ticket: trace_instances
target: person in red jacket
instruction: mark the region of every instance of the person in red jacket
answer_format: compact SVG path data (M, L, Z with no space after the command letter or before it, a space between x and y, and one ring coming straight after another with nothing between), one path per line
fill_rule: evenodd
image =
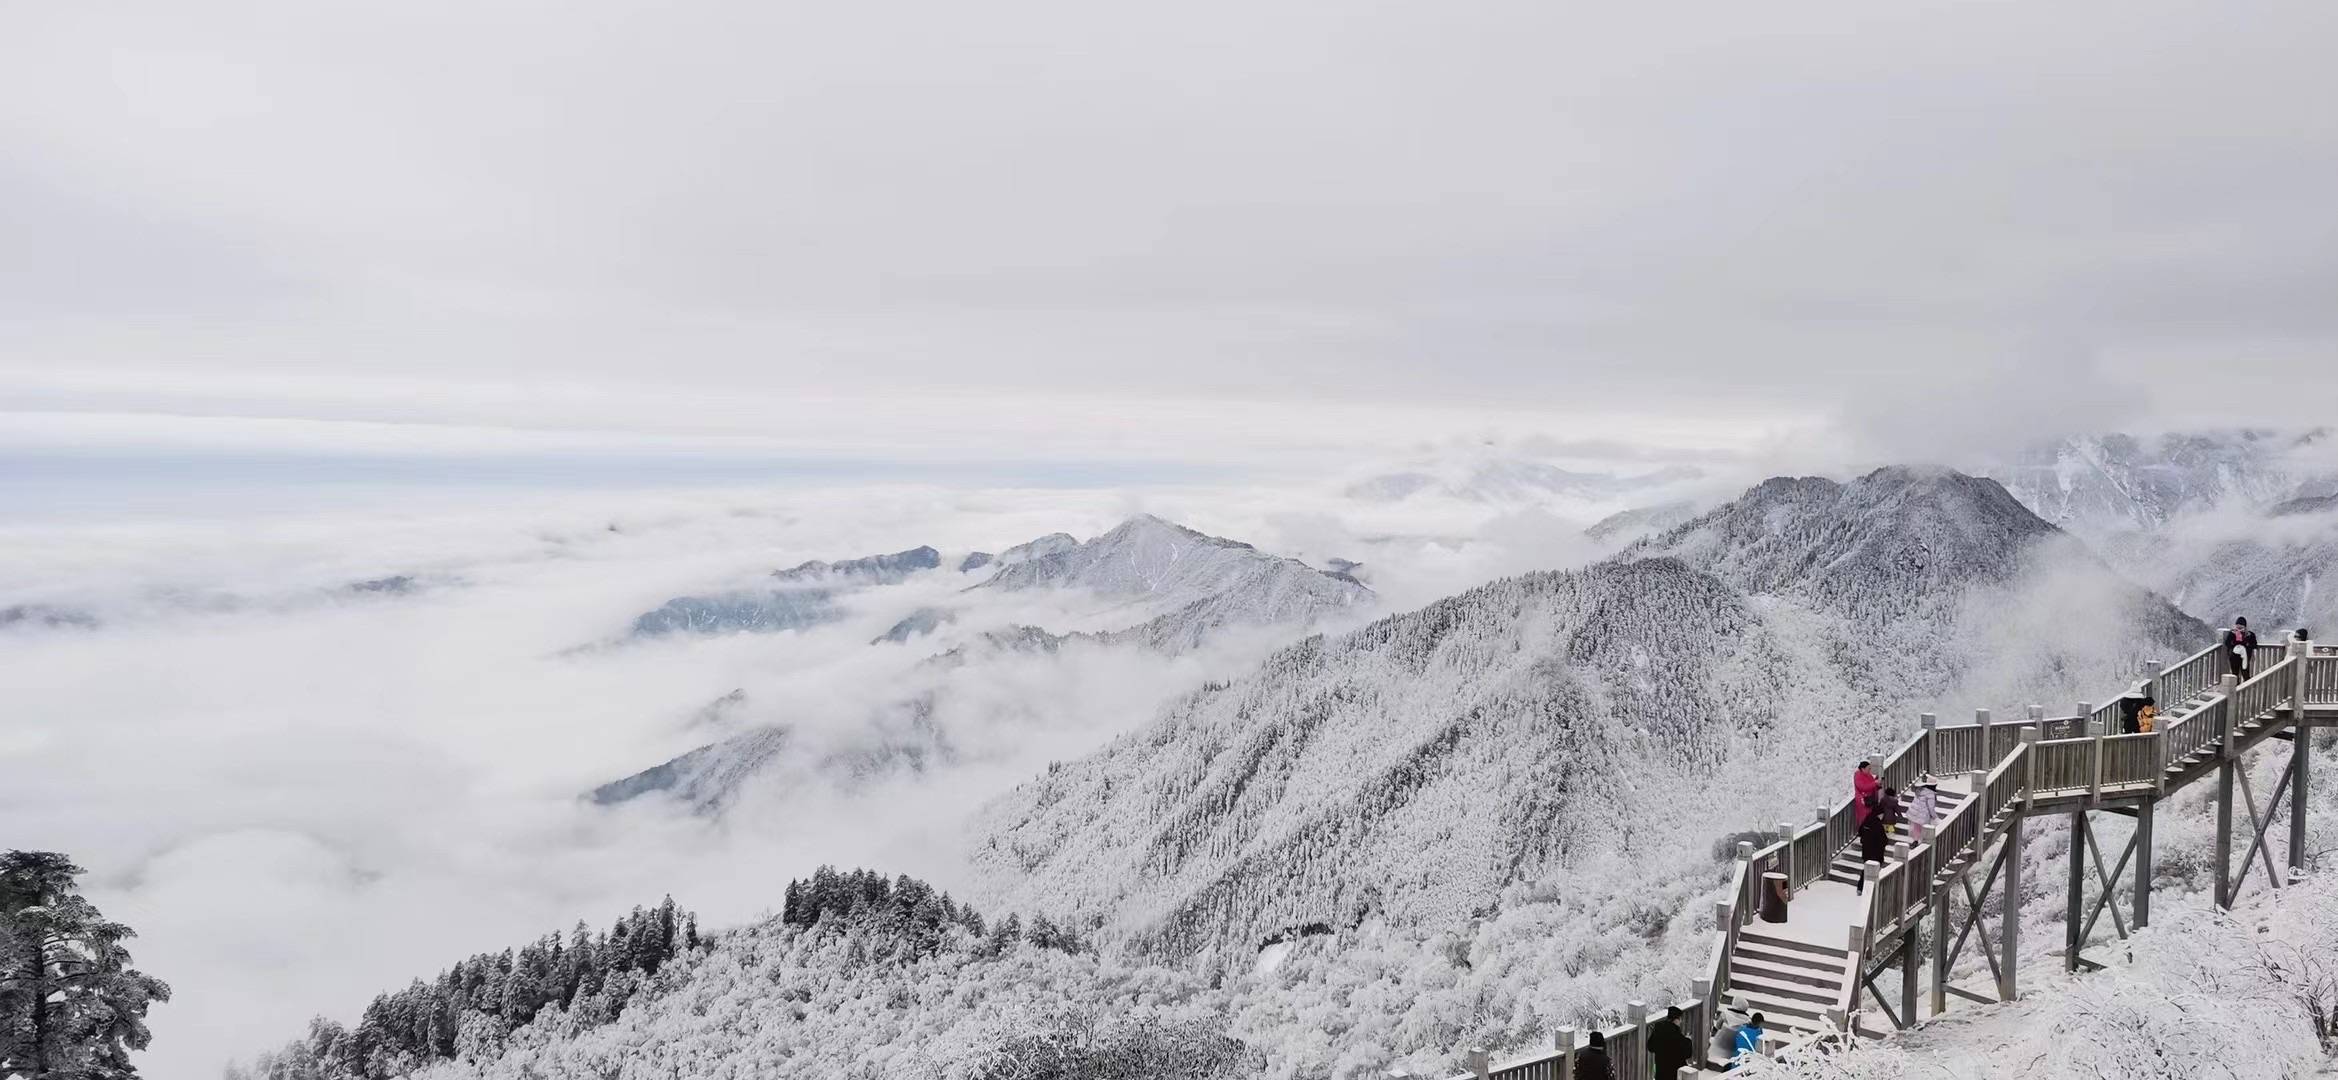
M1874 797L1880 788L1880 781L1871 771L1871 763L1863 759L1858 765L1853 778L1854 794L1854 828L1864 823Z

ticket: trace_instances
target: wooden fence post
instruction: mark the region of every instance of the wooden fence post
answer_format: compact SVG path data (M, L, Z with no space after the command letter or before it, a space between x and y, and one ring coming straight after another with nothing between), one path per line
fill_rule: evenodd
M1623 1069L1614 1070L1620 1075L1647 1075L1649 1071L1646 1052L1648 1006L1642 1000L1627 1001L1626 1017L1631 1029L1627 1037L1627 1061L1628 1073Z
M2092 763L2089 787L2090 799L2099 800L2103 783L2105 767L2106 740L2108 733L2109 721L2093 725L2091 749Z
M1469 1067L1473 1076L1480 1080L1487 1080L1490 1076L1490 1065L1488 1053L1484 1048L1471 1048L1467 1054Z
M1557 1080L1572 1080L1574 1069L1574 1060L1576 1045L1576 1030L1572 1027L1563 1027L1558 1030L1555 1040L1555 1047L1559 1052L1558 1065L1556 1073Z
M2290 806L2291 812L2288 834L2288 867L2290 879L2294 880L2303 872L2306 840L2306 809L2309 799L2311 724L2306 705L2311 646L2306 639L2292 638L2289 657L2293 664L2291 709L2292 741Z
M2235 757L2235 737L2239 721L2235 698L2238 682L2237 675L2227 674L2222 677L2220 685L2223 700L2220 705L2223 721L2219 756L2228 759Z
M1693 1037L1698 1048L1698 1060L1703 1060L1703 1050L1708 1045L1716 1011L1714 986L1710 979L1700 978L1693 981L1692 988L1695 1004L1690 1016L1688 1031Z

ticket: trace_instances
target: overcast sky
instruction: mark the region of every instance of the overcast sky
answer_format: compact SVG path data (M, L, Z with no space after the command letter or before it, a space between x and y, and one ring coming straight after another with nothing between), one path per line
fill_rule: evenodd
M136 418L158 412L334 421L330 438L380 436L349 421L746 436L937 457L979 449L1041 459L1125 448L1130 428L1264 450L1476 425L1594 438L1638 431L1718 445L1821 424L1916 455L1942 430L1985 444L2040 427L2327 420L2338 384L2338 7L2321 0L2222 6L2192 2L1663 4L1289 2L1176 4L538 0L94 4L0 0L0 421L18 442L152 437Z

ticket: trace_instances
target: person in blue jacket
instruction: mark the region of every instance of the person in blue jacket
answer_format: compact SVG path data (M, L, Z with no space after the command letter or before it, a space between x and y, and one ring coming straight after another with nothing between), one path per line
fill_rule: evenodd
M1763 1029L1764 1017L1758 1012L1753 1014L1748 1022L1738 1029L1734 1046L1736 1060L1741 1060L1745 1055L1757 1052L1760 1048L1761 1039L1765 1033Z

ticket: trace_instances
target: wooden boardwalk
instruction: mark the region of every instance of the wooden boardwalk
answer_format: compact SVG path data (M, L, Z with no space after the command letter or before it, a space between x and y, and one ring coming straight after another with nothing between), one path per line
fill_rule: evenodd
M2033 705L2025 717L2000 721L1980 710L1971 724L1943 726L1927 713L1909 740L1878 761L1881 782L1904 793L1926 772L1941 778L1941 823L1921 845L1900 834L1887 864L1859 863L1849 796L1765 847L1742 844L1726 898L1717 904L1709 970L1677 1003L1692 1041L1706 1049L1728 1002L1764 1014L1770 1051L1879 1035L1946 1011L1952 997L1991 1003L2017 999L2023 826L2040 815L2068 816L2073 830L2063 961L2068 968L2095 967L2082 953L2107 910L2119 938L2149 923L2152 819L2158 802L2197 782L2215 781L2218 810L2217 902L2226 907L2259 864L2270 888L2287 880L2274 864L2276 812L2288 796L2286 862L2290 874L2301 867L2309 771L2306 735L2315 724L2338 724L2338 650L2294 641L2256 647L2246 682L2226 675L2227 657L2214 645L2172 666L2158 665L2110 699L2052 718ZM1560 1029L1550 1050L1499 1063L1472 1049L1467 1080L1571 1080L1576 1031ZM1603 1032L1618 1080L1652 1076L1645 1039L1665 1007L1634 1001L1624 1007L1625 1023ZM2277 742L2290 745L2290 762L2261 804L2242 765L2252 750ZM2122 734L2120 697L2151 696L2164 710L2153 732ZM2090 820L2100 812L2133 818L2133 834L2115 857L2102 848ZM1785 923L1759 921L1762 889L1783 884L1791 898ZM1969 947L1992 979L1982 987L1959 986L1950 979ZM2134 870L2126 911L2117 903L2128 867ZM1991 894L2003 898L1994 921L1980 915ZM2244 821L2233 814L2236 793L2248 812Z

